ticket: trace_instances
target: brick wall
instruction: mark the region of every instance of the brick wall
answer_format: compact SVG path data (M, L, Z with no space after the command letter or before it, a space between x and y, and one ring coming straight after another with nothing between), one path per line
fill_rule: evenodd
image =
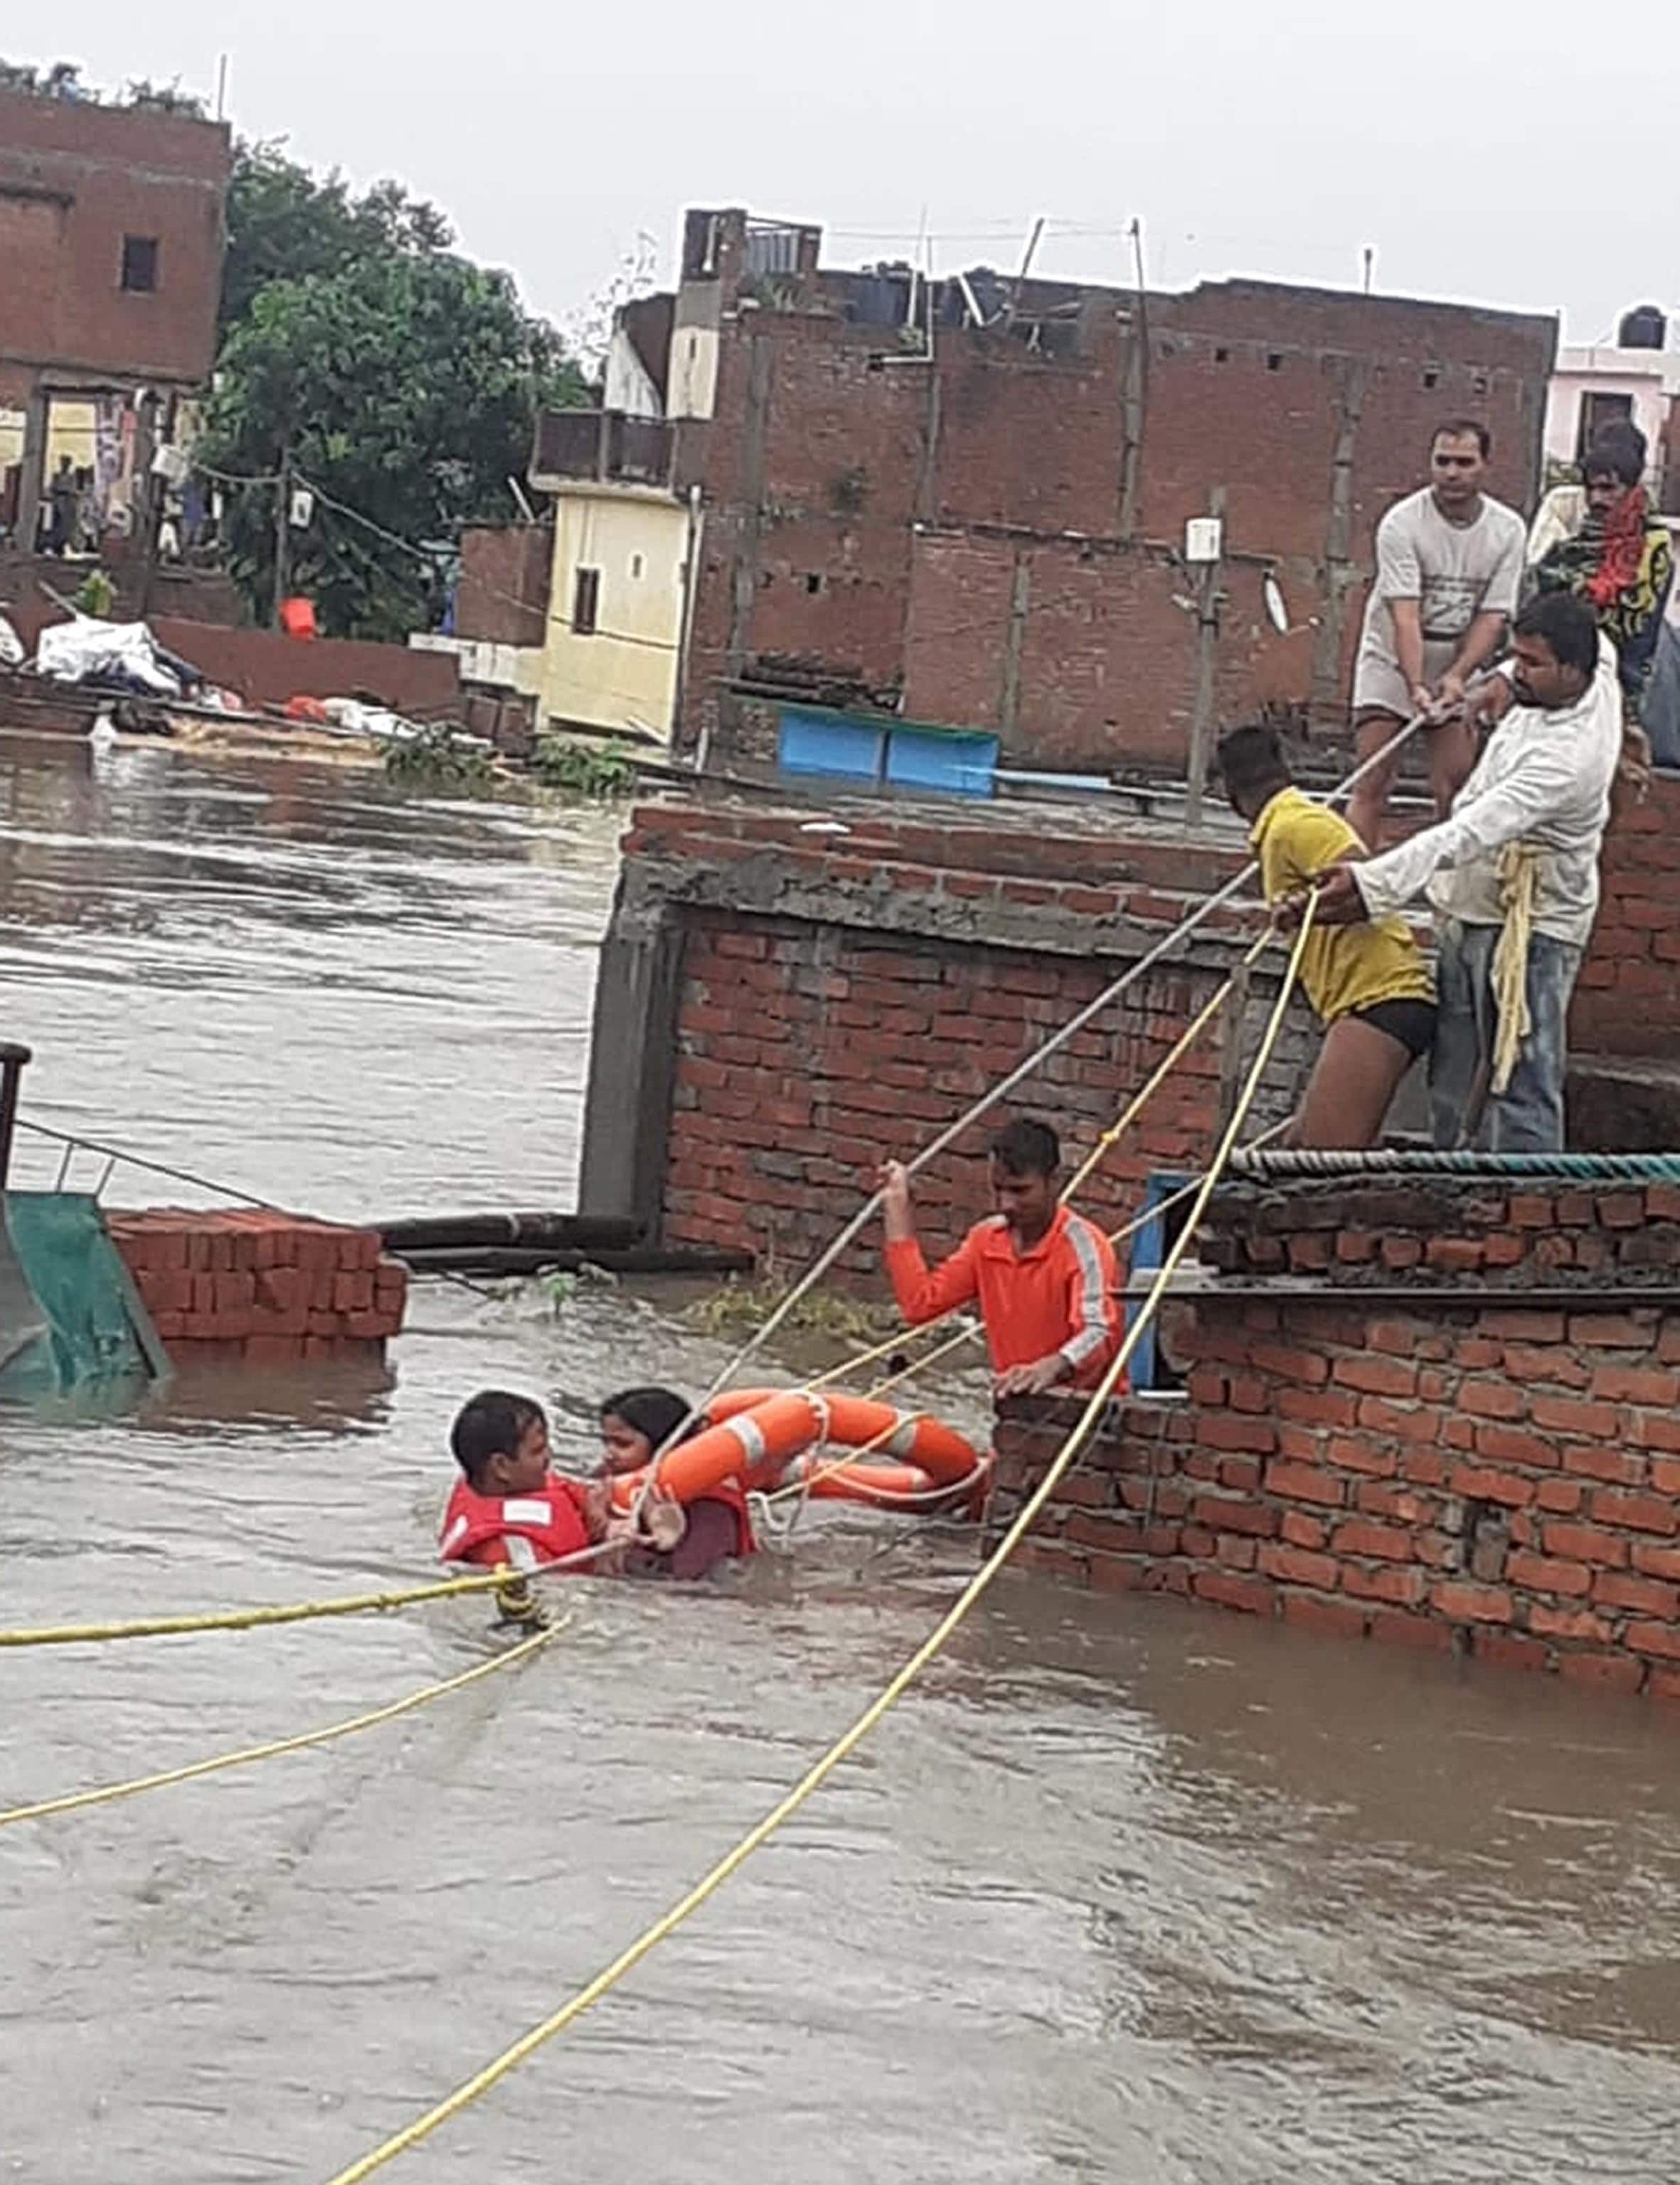
M218 122L0 92L0 360L26 374L42 366L91 377L194 383L209 376L214 349L223 249L223 205L230 165L231 131ZM120 285L124 238L153 238L159 244L155 292L131 294Z
M458 638L517 646L542 648L545 641L554 545L553 531L546 526L469 527L460 538L461 569L455 606L455 634Z
M744 1246L785 1266L814 1258L872 1188L879 1161L914 1152L1097 993L1183 914L1182 887L1213 887L1231 867L1228 854L1156 838L1120 842L1094 831L1052 840L1028 828L851 813L845 838L805 835L798 815L670 805L636 813L604 965L584 1154L584 1205L605 1207L607 1157L634 1101L606 1056L620 1035L639 1059L668 1053L669 1076L649 1091L640 1201L613 1205L656 1221L668 1244ZM917 1183L929 1240L952 1242L989 1207L985 1139L1010 1111L1046 1114L1079 1159L1231 967L1248 919L1234 913L1081 1033ZM1083 1203L1118 1224L1135 1210L1137 1181L1155 1167L1196 1162L1211 1140L1225 1048L1212 1027L1095 1180ZM1313 1036L1298 1003L1265 1109L1284 1113ZM671 974L620 996L616 947L666 949ZM868 1281L879 1272L879 1238L857 1244L843 1272ZM1257 972L1244 1038L1252 1043L1275 982ZM635 1014L649 992L663 993L659 1021Z
M633 1212L675 1243L745 1247L790 1263L812 1258L851 1216L879 1159L924 1143L1087 1002L1236 868L1241 849L1140 829L1123 834L1083 812L1021 813L836 805L846 835L809 834L807 814L689 802L640 808L633 817L599 994L583 1189L598 1211ZM1606 853L1600 933L1585 967L1573 1036L1583 1062L1638 1042L1648 1056L1675 1053L1680 1010L1637 981L1664 975L1674 928L1657 918L1680 891L1660 861L1680 781L1618 822ZM1024 1086L1016 1105L1052 1116L1077 1156L1148 1072L1233 962L1233 940L1254 930L1252 911L1231 909L1175 966L1155 972ZM1105 1169L1091 1203L1119 1214L1150 1169L1198 1158L1209 1148L1226 1034L1215 1026ZM1426 1271L1508 1271L1530 1240L1543 1259L1564 1253L1537 1193L1512 1225L1499 1210L1472 1235L1449 1227L1465 1210L1411 1183L1388 1214L1429 1203L1441 1227ZM920 1185L931 1235L952 1235L984 1209L982 1126ZM1317 1037L1299 1005L1262 1111L1280 1115L1293 1098ZM1261 1211L1249 1270L1267 1272L1291 1249L1314 1271L1331 1256L1329 1220L1281 1244ZM1373 1218L1368 1260L1339 1263L1348 1279L1376 1278L1425 1255ZM1624 1091L1607 1082L1587 1109L1602 1145L1639 1145ZM1579 1240L1610 1280L1656 1245L1648 1227L1618 1241ZM617 986L625 948L663 954L667 968L651 983ZM600 1158L637 1115L633 1174ZM1243 1033L1247 1051L1274 986L1257 975ZM859 1246L846 1271L868 1273L873 1250Z
M1680 827L1680 776L1659 776L1643 805L1621 809L1605 841L1601 863L1602 902L1590 948L1581 973L1571 1018L1571 1042L1584 1051L1627 1056L1680 1058L1680 866L1673 849Z
M1024 1551L1028 1562L1080 1587L1156 1589L1320 1630L1559 1673L1571 1679L1680 1698L1680 1288L1672 1274L1679 1194L1657 1187L1588 1195L1586 1206L1555 1204L1576 1244L1596 1239L1612 1257L1642 1229L1660 1238L1666 1282L1638 1302L1603 1294L1596 1260L1552 1268L1543 1293L1477 1299L1472 1287L1432 1296L1408 1270L1405 1291L1376 1300L1342 1289L1205 1295L1171 1309L1168 1348L1187 1372L1187 1400L1124 1404L1058 1492ZM1010 1405L1001 1424L994 1529L1012 1516L1066 1434L1075 1405ZM1426 1255L1437 1231L1422 1210L1405 1233ZM1347 1210L1363 1266L1370 1204ZM1538 1236L1539 1208L1517 1200L1510 1215ZM1243 1214L1231 1204L1214 1224L1228 1244Z
M174 1357L234 1356L270 1364L312 1357L377 1354L401 1328L408 1277L401 1261L382 1257L377 1233L255 1210L203 1211L164 1209L110 1215L109 1227L166 1349Z
M1218 656L1220 703L1228 715L1270 700L1299 705L1339 729L1375 524L1391 500L1420 483L1434 424L1460 411L1487 419L1496 435L1493 491L1521 505L1532 498L1555 328L1549 320L1233 282L1148 300L1147 336L1130 296L1090 289L1072 346L1052 358L1006 332L940 328L932 363L907 358L888 329L851 324L829 310L724 311L715 416L680 434L680 482L701 485L707 506L681 745L708 731L719 757L730 755L740 680L764 679L785 658L902 698L910 715L997 729L1008 759L1058 766L1182 768L1195 677L1196 618L1181 605L1187 575L1177 560L1184 522L1225 490L1227 553ZM1280 639L1265 617L1259 585L1275 567L1298 629Z
M119 541L109 537L102 544L101 567L114 584L112 620L138 619L146 610L144 594L149 585L150 613L234 628L243 621L246 609L232 578L218 571L154 562L148 570L140 541L133 538ZM43 584L61 595L80 580L80 571L67 572L64 562L53 556L24 555L0 546L0 607L31 650L42 628L64 618L42 589Z
M1470 1187L1455 1176L1409 1172L1351 1185L1345 1178L1295 1176L1262 1185L1239 1182L1216 1193L1200 1252L1205 1262L1235 1279L1311 1274L1331 1290L1369 1290L1403 1282L1415 1293L1536 1292L1566 1284L1610 1293L1648 1288L1680 1266L1680 1186L1662 1182L1636 1186L1570 1180L1525 1182L1519 1189L1494 1180Z
M252 707L282 707L295 694L328 697L367 694L400 712L424 718L455 717L462 707L457 656L366 640L324 639L304 642L270 630L191 620L158 612L149 620L159 643L190 662L214 682L238 693ZM14 620L25 644L34 646L41 629L65 618L57 609L22 600Z

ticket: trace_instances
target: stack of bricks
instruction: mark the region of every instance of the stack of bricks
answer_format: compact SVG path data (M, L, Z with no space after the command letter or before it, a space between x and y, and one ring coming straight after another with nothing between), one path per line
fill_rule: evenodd
M111 1215L109 1227L166 1350L173 1355L240 1357L254 1363L282 1363L304 1358L377 1355L402 1325L408 1276L401 1262L382 1256L378 1233L265 1210L164 1209Z
M1175 1309L1169 1344L1187 1370L1186 1399L1124 1403L1055 1495L1024 1551L1030 1562L1080 1586L1156 1589L1324 1631L1554 1672L1568 1679L1680 1699L1680 1282L1666 1301L1618 1297L1589 1256L1576 1267L1548 1267L1530 1302L1478 1299L1474 1283L1379 1299L1326 1280L1272 1289L1247 1276ZM1071 1422L1071 1405L1012 1405L999 1428L999 1487L991 1522L1004 1523L1041 1475ZM1623 1226L1639 1193L1604 1193L1573 1243L1655 1233L1677 1210L1664 1199L1649 1228ZM1346 1217L1363 1230L1371 1210L1353 1193ZM1244 1213L1229 1201L1221 1226L1227 1238ZM1427 1253L1426 1208L1412 1231Z

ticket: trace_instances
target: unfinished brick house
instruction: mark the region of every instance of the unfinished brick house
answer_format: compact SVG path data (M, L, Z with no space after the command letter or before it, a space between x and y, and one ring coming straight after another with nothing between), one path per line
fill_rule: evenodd
M672 483L700 489L704 511L677 745L731 762L768 756L783 702L860 706L998 735L1004 763L1039 768L1183 773L1192 725L1268 701L1321 725L1339 718L1376 520L1390 500L1420 483L1432 427L1457 413L1485 418L1496 437L1493 491L1520 506L1532 500L1557 328L1550 318L1234 280L1174 295L974 273L927 283L906 266L843 272L820 265L821 231L725 211L690 212L677 294L624 315L608 400L672 420ZM1183 558L1187 519L1223 512L1223 553L1215 579L1200 579ZM1280 632L1264 597L1270 575L1290 625Z
M21 412L25 423L9 528L22 547L34 545L53 403L119 398L134 410L143 478L153 439L165 433L172 401L207 381L215 349L231 151L229 128L183 114L9 90L0 92L0 411Z

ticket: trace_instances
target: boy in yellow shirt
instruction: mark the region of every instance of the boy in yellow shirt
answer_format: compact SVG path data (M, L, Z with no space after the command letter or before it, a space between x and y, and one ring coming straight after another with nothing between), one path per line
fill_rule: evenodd
M1388 1107L1413 1061L1433 1046L1436 1012L1432 975L1421 950L1404 919L1394 916L1376 922L1314 928L1307 940L1299 976L1308 998L1326 1028L1325 1042L1287 1142L1298 1148L1354 1149L1378 1144ZM1367 852L1352 826L1338 813L1311 800L1294 786L1276 730L1258 723L1231 729L1220 741L1219 761L1230 802L1248 824L1268 905L1301 893L1325 870Z

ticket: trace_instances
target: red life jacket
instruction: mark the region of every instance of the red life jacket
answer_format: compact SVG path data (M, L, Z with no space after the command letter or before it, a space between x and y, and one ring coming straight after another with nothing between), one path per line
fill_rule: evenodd
M719 1502L729 1509L735 1518L736 1538L734 1553L736 1557L745 1557L756 1552L757 1546L745 1493L737 1479L728 1478L713 1484L700 1499Z
M578 1484L551 1474L535 1494L516 1496L488 1496L479 1494L464 1477L456 1482L444 1515L438 1550L442 1562L460 1561L491 1566L505 1560L515 1565L552 1562L584 1550L591 1544L584 1515L583 1490ZM518 1543L528 1543L528 1550L522 1555Z

